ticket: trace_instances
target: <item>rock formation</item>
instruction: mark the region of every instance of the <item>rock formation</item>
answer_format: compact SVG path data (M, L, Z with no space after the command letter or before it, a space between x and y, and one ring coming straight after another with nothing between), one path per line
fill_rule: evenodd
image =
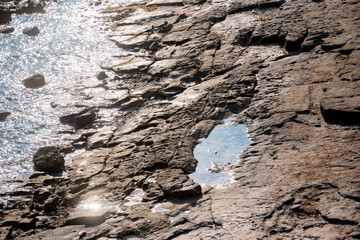
M111 40L134 55L120 58L109 68L130 86L130 94L119 98L112 106L119 109L115 130L87 131L74 142L87 145L86 151L74 157L68 179L40 174L30 178L26 191L15 193L23 198L5 206L0 217L1 237L21 239L112 239L134 236L143 239L358 239L360 235L360 170L359 98L360 62L360 2L356 0L302 0L214 0L210 1L155 0L140 4L133 4L105 9L104 13L111 12L112 29L114 33ZM233 171L234 182L221 187L200 186L187 176L195 170L197 162L192 153L199 139L208 136L211 130L229 115L248 128L252 144L241 156Z

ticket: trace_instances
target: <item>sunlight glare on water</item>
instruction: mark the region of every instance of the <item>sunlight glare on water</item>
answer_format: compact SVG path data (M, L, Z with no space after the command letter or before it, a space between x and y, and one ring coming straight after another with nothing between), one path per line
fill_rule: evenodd
M59 117L87 96L86 87L95 86L101 82L95 78L96 72L100 71L101 63L119 54L120 50L106 37L106 32L101 30L101 20L98 9L91 9L87 1L65 0L58 3L50 3L45 8L45 14L36 13L32 14L12 15L12 22L6 25L16 28L12 34L0 34L0 111L7 111L11 112L6 121L0 122L0 193L12 190L16 186L10 183L30 175L33 171L32 155L41 145L58 145L64 142L64 136L57 132L69 128L59 123ZM45 76L46 86L38 89L28 89L23 86L22 80L38 72ZM37 26L41 33L33 38L22 33L23 28ZM51 102L55 103L57 107L53 108Z

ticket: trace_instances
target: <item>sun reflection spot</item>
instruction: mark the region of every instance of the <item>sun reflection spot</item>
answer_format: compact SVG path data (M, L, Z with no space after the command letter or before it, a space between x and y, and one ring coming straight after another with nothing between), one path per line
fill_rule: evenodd
M96 200L98 199L89 199L85 200L82 204L81 202L78 206L79 209L87 211L98 211L102 209L102 205L97 201Z
M100 204L96 203L86 203L88 204L83 204L81 207L85 210L100 210L101 206Z

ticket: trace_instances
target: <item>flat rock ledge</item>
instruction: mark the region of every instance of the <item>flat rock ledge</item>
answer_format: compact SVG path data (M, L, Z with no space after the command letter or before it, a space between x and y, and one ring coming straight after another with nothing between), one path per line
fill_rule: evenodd
M104 14L111 13L111 40L128 53L104 67L111 77L99 76L104 82L114 84L125 81L129 89L105 108L116 108L118 116L113 129L87 128L78 130L81 136L74 140L73 147L82 146L86 149L74 155L68 177L38 174L31 177L23 188L13 193L14 198L0 204L0 237L4 239L129 239L228 239L360 239L360 124L359 120L360 76L360 2L356 0L315 1L269 0L223 0L203 1L155 0L103 9ZM250 147L243 152L238 163L233 166L233 182L220 187L200 186L187 176L195 171L197 162L192 153L199 139L208 136L212 129L228 117L234 117L237 122L245 124L252 142ZM85 111L62 118L63 123L75 124L75 118L89 112Z

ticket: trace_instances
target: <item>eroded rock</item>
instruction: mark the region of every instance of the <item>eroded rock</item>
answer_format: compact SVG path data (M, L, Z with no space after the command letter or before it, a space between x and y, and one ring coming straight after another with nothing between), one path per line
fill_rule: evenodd
M33 157L33 161L35 168L39 171L43 171L49 173L54 173L63 171L65 168L64 163L65 163L63 155L61 152L61 148L52 146L47 146L49 147L42 147L37 150Z

